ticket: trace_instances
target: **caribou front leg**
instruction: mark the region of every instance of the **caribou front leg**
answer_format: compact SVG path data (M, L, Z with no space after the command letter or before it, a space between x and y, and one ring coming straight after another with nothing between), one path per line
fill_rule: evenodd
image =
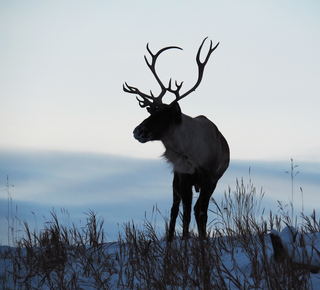
M191 218L192 191L192 186L191 182L190 175L186 174L180 174L174 171L173 188L173 204L171 210L170 223L169 227L168 242L172 241L174 233L176 223L176 219L178 215L179 211L179 206L182 199L183 205L183 239L188 237L189 226Z
M179 187L180 179L179 175L175 172L174 174L173 185L173 204L171 210L170 220L169 231L167 240L170 242L172 241L175 229L176 219L178 215L179 211L179 207L181 200L181 196L179 192Z
M189 232L189 226L191 218L192 195L192 186L191 182L192 180L192 176L188 174L182 174L180 180L180 192L182 200L183 208L183 237L184 239L188 238Z

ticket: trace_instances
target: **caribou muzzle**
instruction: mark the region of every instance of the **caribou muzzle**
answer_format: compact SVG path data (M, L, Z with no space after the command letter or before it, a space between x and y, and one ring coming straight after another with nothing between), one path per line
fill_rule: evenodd
M139 125L134 129L133 134L135 139L142 143L145 143L151 140L152 139L152 135L150 131L145 127L141 125Z

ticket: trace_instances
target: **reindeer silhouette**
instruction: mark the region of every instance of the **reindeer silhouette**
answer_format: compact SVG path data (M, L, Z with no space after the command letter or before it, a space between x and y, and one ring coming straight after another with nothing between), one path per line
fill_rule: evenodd
M228 167L229 163L229 145L214 123L204 116L198 116L193 118L182 113L178 102L196 89L201 82L205 67L212 53L220 43L213 47L211 40L209 51L204 61L200 62L200 56L203 45L207 38L205 38L199 48L196 58L198 69L198 78L195 85L186 92L180 95L183 82L179 84L175 81L175 88L172 88L172 79L166 88L158 76L155 67L157 59L161 53L169 49L182 49L176 46L171 46L163 48L153 55L147 43L147 49L152 58L150 63L145 55L145 61L161 88L159 96L154 96L152 92L145 94L135 87L129 86L126 82L123 86L123 90L128 93L135 94L140 106L148 110L150 116L134 129L133 133L135 138L142 143L157 140L162 142L165 148L164 158L173 165L174 176L173 181L173 204L171 210L171 216L167 240L172 242L181 199L183 206L183 238L187 238L191 216L192 196L192 186L198 193L200 189L199 197L194 207L194 211L200 238L206 237L207 214L209 202L218 182ZM175 100L168 104L162 103L162 98L168 92L175 95Z

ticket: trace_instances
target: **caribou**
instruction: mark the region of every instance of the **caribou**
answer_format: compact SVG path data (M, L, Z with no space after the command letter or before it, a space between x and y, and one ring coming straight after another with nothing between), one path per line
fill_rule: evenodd
M160 54L169 49L182 49L176 46L170 46L162 48L155 55L150 49L148 43L146 47L151 57L151 61L144 55L146 63L161 88L161 93L157 97L150 90L150 94L144 93L137 88L124 83L123 89L126 93L135 94L141 108L146 108L151 115L133 130L133 134L135 139L142 143L158 140L162 142L165 148L163 156L173 166L173 204L171 209L170 220L167 236L167 240L171 242L174 236L176 220L178 215L181 201L183 206L183 238L188 238L190 220L193 195L193 188L200 194L194 207L194 212L200 238L205 238L207 234L206 227L208 217L207 213L210 199L216 187L218 181L229 166L229 148L228 143L215 124L204 116L191 117L182 113L178 102L196 89L202 80L205 67L213 51L218 47L219 42L213 47L211 40L209 50L203 62L200 59L201 50L207 38L202 41L195 59L198 67L198 77L194 86L182 94L181 89L184 82L172 84L172 79L170 79L167 88L161 81L156 71L156 62ZM166 93L171 93L176 98L169 104L165 104L162 100Z

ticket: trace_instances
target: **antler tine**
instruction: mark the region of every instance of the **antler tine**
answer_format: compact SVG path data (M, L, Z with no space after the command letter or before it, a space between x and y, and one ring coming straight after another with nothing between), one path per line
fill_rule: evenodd
M180 90L183 84L183 80L179 85L177 81L175 81L175 83L176 89L172 89L171 86L172 78L171 80L170 78L169 83L167 90L168 91L174 94L175 94L176 98L176 99L180 98Z
M187 96L187 95L196 90L196 89L199 85L201 83L204 71L204 69L213 51L218 47L219 43L219 41L213 48L212 41L210 41L210 47L208 53L203 62L201 62L200 57L201 51L204 44L204 43L208 37L206 37L202 42L198 50L196 58L196 62L198 66L198 79L195 85L189 90L182 95L180 96L176 94L176 100L173 102L176 102ZM179 88L180 89L182 83Z
M161 91L158 97L153 97L152 99L159 104L162 104L162 99L165 94L167 90L170 91L171 91L170 84L168 89L166 88L165 87L160 79L157 74L155 67L156 62L159 55L166 50L171 49L177 49L182 50L182 48L175 46L171 46L165 47L161 49L155 54L153 54L149 47L149 42L146 47L148 51L151 56L151 64L148 60L146 56L144 56L146 62L149 68L150 69L161 88ZM171 84L171 79L170 82Z
M151 92L151 96L147 95L142 92L137 88L132 86L129 86L125 81L125 83L123 86L123 90L128 93L139 95L143 100L142 100L137 97L135 98L138 100L140 107L144 108L145 107L150 106L154 105L152 104L154 103L149 100L153 100L154 97L153 96Z

